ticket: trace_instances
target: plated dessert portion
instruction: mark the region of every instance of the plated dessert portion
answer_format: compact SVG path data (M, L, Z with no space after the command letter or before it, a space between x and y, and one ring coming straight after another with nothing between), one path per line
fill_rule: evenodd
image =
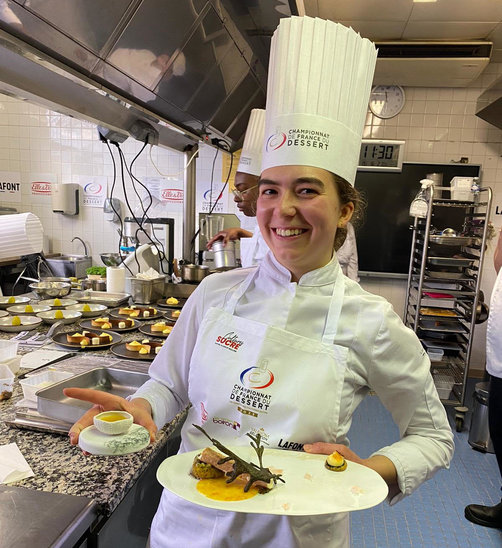
M137 352L141 355L151 354L156 355L160 350L163 345L163 342L158 342L152 341L148 339L144 339L140 341L134 340L130 342L125 343L126 349L131 352Z
M52 308L61 308L69 306L78 304L78 301L72 299L60 298L56 298L52 299L45 299L38 302L39 305L48 306Z
M115 332L95 331L84 330L78 331L60 332L55 334L52 338L53 342L66 348L86 350L100 350L111 346L121 341L121 335Z
M140 326L139 331L149 336L160 337L167 337L171 332L174 326L172 323L169 323L164 320L160 320L152 324L144 324Z
M188 300L185 298L167 297L169 298L164 298L157 301L157 306L164 308L168 307L173 308L182 308L186 302Z
M116 318L128 318L136 320L144 320L155 319L161 317L159 310L153 307L143 306L132 305L128 306L125 306L113 309L110 311L110 315Z
M0 330L8 332L18 332L24 330L31 330L36 328L42 323L42 319L35 316L24 315L20 316L5 316L0 318Z
M11 314L17 315L30 314L37 314L40 312L49 311L51 307L47 306L34 304L22 304L20 305L15 305L7 307L7 311Z
M0 299L0 308L4 309L10 306L15 305L25 304L29 303L31 299L27 297L13 296L7 297L9 296L1 296Z
M84 320L79 324L86 328L93 328L110 329L117 332L124 331L131 331L137 329L137 325L133 319L127 318L114 318L106 316L88 320Z
M176 322L179 317L181 313L181 309L169 309L164 312L164 317L169 320Z
M72 310L81 312L83 317L96 317L101 315L108 308L104 305L96 304L92 304L84 303L86 304L78 303L80 304L71 305L66 307L67 310Z
M45 323L52 324L58 321L61 321L65 324L69 324L74 322L81 318L82 314L81 312L63 309L54 309L38 313L37 316L41 318Z

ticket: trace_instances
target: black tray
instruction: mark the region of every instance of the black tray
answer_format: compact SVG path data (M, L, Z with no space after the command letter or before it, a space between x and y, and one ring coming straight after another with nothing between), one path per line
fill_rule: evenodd
M67 341L66 336L72 333L72 331L65 332L61 332L56 334L52 337L52 341L60 346L74 350L102 350L110 347L114 344L118 343L122 340L122 336L117 333L111 331L105 330L98 330L102 332L112 335L112 339L109 343L97 345L90 345L82 347L79 343L71 343ZM97 328L93 328L94 330Z
M182 308L186 302L188 298L180 298L176 297L179 302L178 304L167 304L166 302L168 298L167 297L157 301L156 306L160 307L161 308Z
M120 307L110 310L109 313L112 317L117 318L121 318L121 319L125 318L130 319L141 321L147 321L157 319L162 317L163 313L157 307L153 306L146 306L143 308L154 308L157 310L157 314L149 316L145 318L136 316L132 317L127 314L119 314Z
M93 326L90 319L84 319L79 322L79 325L85 329L92 330L97 330L108 331L98 326ZM135 322L135 326L123 328L113 327L113 332L121 333L124 332L128 332L136 330L139 328L139 324ZM114 321L120 318L113 317ZM131 319L130 317L126 319ZM110 331L112 330L107 330Z
M139 352L130 351L125 347L126 343L120 343L113 345L110 350L115 355L119 357L133 360L146 361L153 361L157 354L139 354Z
M168 334L164 334L161 332L152 332L150 327L154 324L143 324L139 327L139 331L144 334L150 337L166 338L170 335Z

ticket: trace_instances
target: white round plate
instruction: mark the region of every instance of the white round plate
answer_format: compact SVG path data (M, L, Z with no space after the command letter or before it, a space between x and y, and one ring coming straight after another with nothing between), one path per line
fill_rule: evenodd
M36 328L42 323L42 319L34 316L21 315L19 317L22 323L18 326L13 326L12 323L13 316L9 316L0 318L0 330L8 332L17 332L25 330L31 330Z
M45 323L49 324L53 324L61 320L64 324L69 324L73 323L79 319L82 315L79 311L65 310L67 309L58 310L54 310L44 311L37 314L37 317L41 318ZM55 318L56 312L60 312L63 314L63 318Z
M150 435L147 429L137 424L133 424L127 433L119 435L108 435L101 432L93 425L86 428L79 434L79 445L82 450L95 455L124 455L140 451L147 447L150 442Z
M9 315L7 311L5 310L0 310L0 318L4 317Z
M34 305L36 304L31 305L33 310L30 312L25 312L26 304L10 306L6 310L13 315L34 314L38 314L39 312L50 311L50 306Z
M59 300L61 304L59 305L55 305L54 303L55 299L47 299L39 301L38 304L51 307L52 308L62 308L64 307L73 305L78 304L78 301L71 299L60 298Z
M78 304L67 306L66 309L69 310L81 312L83 317L95 317L101 315L101 313L107 309L106 305L94 304L78 303ZM88 311L84 311L82 307L87 306L91 309Z
M31 299L27 297L23 297L17 296L14 297L15 301L13 302L9 302L9 298L10 300L12 298L8 296L1 296L0 299L0 308L5 309L10 306L12 306L18 304L29 303Z
M275 449L265 449L263 456L263 465L275 470L280 470L285 483L279 482L270 492L242 501L228 502L209 499L197 491L196 485L198 480L189 475L194 458L201 450L171 456L162 462L157 471L157 478L161 485L178 496L198 505L217 509L251 513L283 515L316 515L363 510L377 505L385 499L388 493L388 486L378 473L367 467L351 462L347 462L347 469L342 472L329 471L323 466L327 455L319 455ZM255 451L249 446L228 448L248 461L258 462Z

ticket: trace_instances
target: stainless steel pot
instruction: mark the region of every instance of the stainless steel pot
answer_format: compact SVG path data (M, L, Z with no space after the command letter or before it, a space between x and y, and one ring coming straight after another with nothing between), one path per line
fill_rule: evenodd
M199 265L189 264L187 265L181 265L181 277L183 281L193 283L197 283L199 282L210 273L209 267L204 265Z
M231 241L227 242L226 247L221 239L217 241L212 244L212 250L214 253L214 263L216 269L230 269L236 267L235 248L235 242Z

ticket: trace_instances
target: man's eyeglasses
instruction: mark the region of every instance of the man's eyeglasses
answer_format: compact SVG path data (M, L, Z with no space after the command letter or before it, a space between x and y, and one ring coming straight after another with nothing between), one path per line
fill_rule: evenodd
M232 191L233 195L239 199L244 199L246 193L258 187L260 185L256 184L258 185L255 185L242 191L240 191L234 188Z

